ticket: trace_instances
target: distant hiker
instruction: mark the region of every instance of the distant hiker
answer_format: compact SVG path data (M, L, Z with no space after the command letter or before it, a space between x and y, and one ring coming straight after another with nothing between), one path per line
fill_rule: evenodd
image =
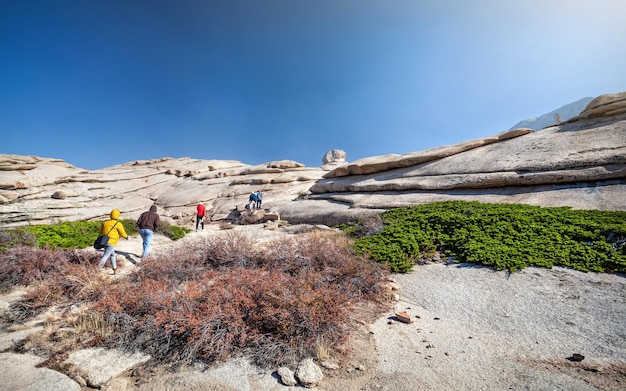
M139 229L139 233L143 240L143 251L141 259L142 262L146 260L148 255L149 249L153 236L153 234L157 229L160 224L160 218L157 212L157 205L152 205L149 210L149 211L142 213L136 223L136 224Z
M257 203L257 194L253 192L251 192L249 196L249 201L248 208L251 212L254 209Z
M259 189L256 194L256 207L257 209L261 209L262 201L263 196L261 191Z
M101 225L99 235L107 235L109 238L108 242L105 246L105 250L97 268L102 269L109 257L112 269L113 269L113 274L116 274L117 265L116 262L115 246L117 243L119 238L123 237L128 241L128 236L123 225L119 220L120 216L120 210L115 209L110 212L110 219L103 222Z
M204 230L204 222L206 215L206 208L202 200L197 206L196 221L196 233L198 230L199 225L201 225L202 230Z

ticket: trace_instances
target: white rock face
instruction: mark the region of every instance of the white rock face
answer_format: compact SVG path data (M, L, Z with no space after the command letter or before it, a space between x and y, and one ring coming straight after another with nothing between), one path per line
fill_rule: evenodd
M0 353L0 384L0 389L5 390L18 390L75 391L80 391L81 387L78 383L66 376L58 372L48 368L41 368L35 367L44 360L39 357L27 354L4 353Z
M254 166L235 161L165 158L146 161L137 161L93 171L83 170L58 159L0 154L0 225L8 227L82 220L103 220L113 208L121 210L123 218L135 219L155 202L162 217L178 225L191 227L197 203L203 200L213 221L231 218L235 210L242 211L251 192L260 190L264 193L263 209L291 223L325 224L329 226L395 207L447 200L470 200L499 203L523 203L542 206L569 206L580 209L626 210L623 195L626 191L626 92L601 96L593 100L580 115L559 125L534 132L529 129L516 129L493 136L406 154L374 156L345 164L345 151L331 150L324 157L325 166L310 169L295 161L276 161Z
M151 356L139 353L129 354L115 350L109 350L101 348L95 348L91 349L85 349L74 352L70 354L66 362L74 365L78 367L87 374L87 383L93 387L100 387L111 379L135 367L148 361Z

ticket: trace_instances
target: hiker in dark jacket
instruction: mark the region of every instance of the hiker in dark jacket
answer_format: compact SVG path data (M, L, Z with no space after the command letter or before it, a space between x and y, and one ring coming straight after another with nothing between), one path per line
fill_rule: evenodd
M160 224L160 216L156 213L157 209L157 205L152 205L149 210L149 211L142 213L136 223L140 234L143 240L143 251L141 261L145 261L148 255L149 249L154 233L157 229Z
M262 205L263 196L261 191L259 189L256 194L256 207L257 209L261 209Z
M257 202L257 194L253 192L251 192L249 196L249 201L248 208L251 212L256 206Z

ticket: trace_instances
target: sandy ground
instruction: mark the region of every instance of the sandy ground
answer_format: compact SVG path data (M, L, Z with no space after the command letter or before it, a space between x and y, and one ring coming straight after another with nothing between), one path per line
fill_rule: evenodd
M412 324L389 324L383 318L371 326L375 336L378 358L377 371L386 378L401 377L414 388L400 389L433 389L477 390L482 389L547 390L556 389L565 390L626 389L626 281L623 276L575 272L565 268L543 269L531 268L512 274L464 264L431 264L416 267L412 273L394 276L400 286L401 300L396 307L416 317ZM580 363L567 360L576 352L586 357Z
M390 390L626 390L626 278L622 275L584 273L562 268L547 269L531 268L512 274L466 264L432 263L415 267L412 273L392 275L398 285L399 300L393 309L373 323L364 323L354 331L350 358L336 360L343 368L325 372L325 378L316 390L379 391ZM188 368L177 373L148 373L140 383L125 379L114 380L110 389L146 390L286 390L274 372L253 367L240 358L214 368ZM131 259L121 264L118 278L139 266L132 263L141 255L141 238L136 237L120 241L116 252ZM285 234L265 230L260 226L246 226L246 231L263 240L269 240ZM218 225L209 225L204 232L191 232L183 241L192 241L220 231ZM153 252L163 251L173 244L167 238L157 235L153 244ZM409 324L398 322L393 315L400 310L408 313L413 321ZM585 356L581 362L570 361L574 352Z

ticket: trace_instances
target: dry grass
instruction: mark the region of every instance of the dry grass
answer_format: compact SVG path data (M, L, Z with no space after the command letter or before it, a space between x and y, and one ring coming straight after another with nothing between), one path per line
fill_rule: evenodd
M322 336L316 341L315 347L317 360L321 362L328 360L332 356L331 351L332 349L325 342Z
M115 329L110 323L106 321L102 315L89 310L89 306L83 305L75 312L67 316L66 321L69 327L73 329L74 332L79 334L84 333L92 333L103 338L108 338L112 336L115 331Z

